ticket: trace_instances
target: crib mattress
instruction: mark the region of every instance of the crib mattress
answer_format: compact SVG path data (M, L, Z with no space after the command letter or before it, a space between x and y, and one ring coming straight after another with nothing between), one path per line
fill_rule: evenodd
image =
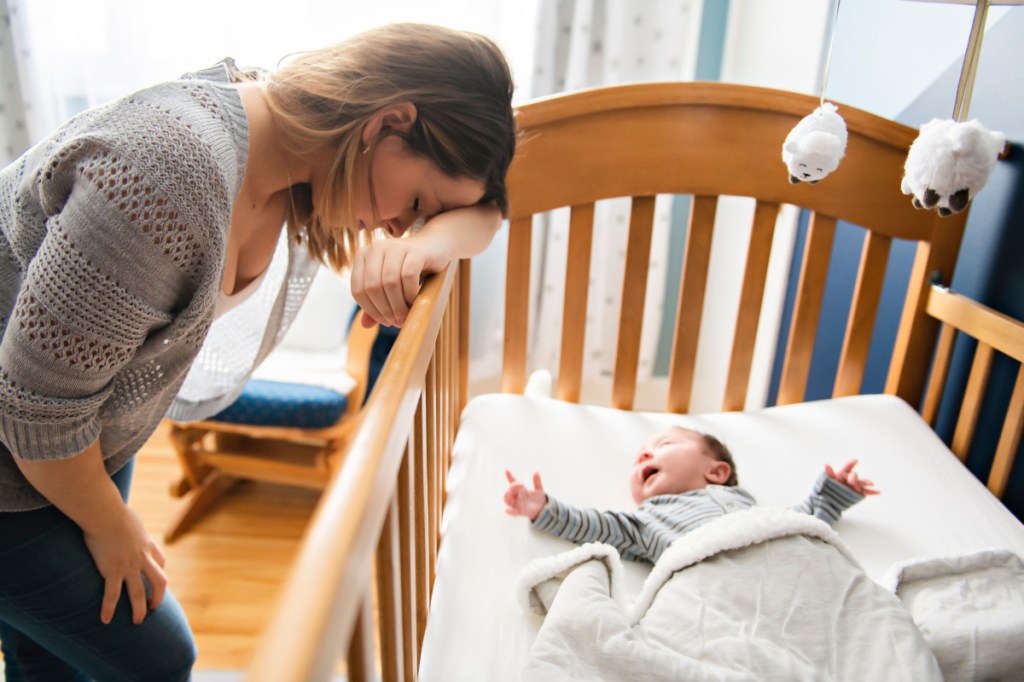
M1024 526L965 468L907 403L890 396L859 396L777 407L752 412L685 415L621 411L542 398L491 394L472 400L464 411L450 471L437 574L421 656L421 679L431 682L520 680L526 655L540 625L540 617L522 612L512 590L518 571L532 559L562 552L572 545L532 530L527 520L504 514L505 468L526 482L538 470L548 493L578 506L633 509L627 480L638 445L646 436L674 424L717 435L733 452L741 482L762 505L789 506L802 501L826 463L841 465L854 457L861 461L857 469L883 492L851 508L835 526L870 576L879 580L896 562L1003 547L1024 555ZM647 565L626 561L626 591L637 594L649 569Z

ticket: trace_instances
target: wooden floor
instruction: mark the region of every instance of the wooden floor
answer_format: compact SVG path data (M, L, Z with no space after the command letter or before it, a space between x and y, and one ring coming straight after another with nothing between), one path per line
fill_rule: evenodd
M165 552L169 586L185 610L193 630L198 648L197 670L237 670L247 668L260 634L269 618L319 494L313 491L258 483L241 483L192 530L170 546L163 543L164 532L183 501L170 496L169 486L181 473L163 425L138 455L130 503L141 516L150 533L161 543Z

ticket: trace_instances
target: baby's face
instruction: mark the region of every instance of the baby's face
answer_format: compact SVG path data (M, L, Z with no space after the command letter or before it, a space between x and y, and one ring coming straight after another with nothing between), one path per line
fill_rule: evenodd
M634 501L638 504L651 497L663 494L678 494L704 488L709 482L708 476L718 462L710 453L702 437L694 432L678 428L671 428L656 434L645 440L640 447L630 478L631 491Z

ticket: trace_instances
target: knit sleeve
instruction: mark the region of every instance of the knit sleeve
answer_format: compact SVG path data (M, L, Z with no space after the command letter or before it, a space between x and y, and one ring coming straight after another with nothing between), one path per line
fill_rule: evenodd
M64 144L25 182L24 205L17 217L23 230L45 230L38 249L29 262L0 345L0 440L14 455L27 460L54 460L75 456L100 437L100 413L119 371L129 362L151 333L169 324L192 288L198 254L189 239L177 210L148 183L128 157L95 140L79 139Z
M605 542L615 547L625 556L643 555L644 551L642 525L636 515L626 512L617 512L592 509L579 509L563 503L549 496L547 505L533 522L533 527L548 534L580 544L591 542Z
M822 473L817 479L810 495L801 504L794 506L793 510L814 516L832 525L838 520L844 511L863 499L863 495Z

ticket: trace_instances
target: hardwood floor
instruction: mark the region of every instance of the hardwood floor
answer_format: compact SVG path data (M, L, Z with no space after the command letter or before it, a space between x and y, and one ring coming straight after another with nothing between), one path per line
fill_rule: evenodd
M191 531L171 545L163 544L163 534L182 501L171 496L168 488L181 472L170 443L163 425L138 455L130 501L152 534L162 544L167 560L165 568L171 590L184 608L193 630L198 648L197 670L245 670L275 605L278 593L299 547L299 543L318 498L318 492L289 487L247 482L239 484Z

